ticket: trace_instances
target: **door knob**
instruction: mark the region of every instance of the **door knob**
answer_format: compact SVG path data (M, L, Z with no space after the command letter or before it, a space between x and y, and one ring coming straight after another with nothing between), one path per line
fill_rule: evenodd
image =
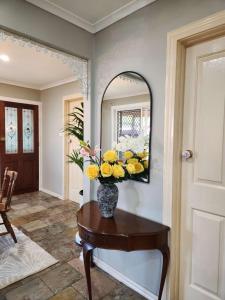
M4 142L5 140L4 136L3 138L2 136L0 139L0 142Z
M182 158L186 160L187 160L193 157L193 152L190 150L184 150L182 153Z

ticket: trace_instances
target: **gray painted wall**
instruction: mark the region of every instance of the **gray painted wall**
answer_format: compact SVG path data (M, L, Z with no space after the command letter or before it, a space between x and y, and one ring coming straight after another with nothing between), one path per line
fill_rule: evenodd
M48 43L76 54L83 57L90 58L92 51L93 35L82 29L68 22L33 5L23 0L0 0L0 26L6 27L10 29L30 36L34 38Z
M23 99L35 101L40 101L40 91L38 90L27 88L17 86L9 84L5 84L0 82L0 96Z
M63 153L64 139L63 134L59 134L62 132L64 126L63 105L63 97L68 96L81 92L80 84L79 81L74 82L51 88L41 91L41 96L43 115L42 137L43 137L42 141L43 150L42 148L43 156L43 170L42 187L47 190L52 191L62 196L63 194L63 163L64 165L63 157Z
M166 73L166 42L167 32L198 19L214 13L225 8L225 0L159 0L152 4L127 17L95 35L95 45L93 78L94 92L94 111L92 115L92 128L94 128L93 135L95 143L99 144L100 122L100 110L101 98L104 90L109 81L117 74L124 71L134 71L138 72L144 76L150 84L153 94L153 120L152 149L151 180L150 184L137 183L131 182L119 185L120 194L119 201L119 207L143 216L160 221L162 220L163 176L162 172L163 168L163 142L164 120L165 77ZM154 293L158 292L161 260L159 253L155 252L127 253L112 251L103 251L97 250L97 255L107 263L132 280ZM92 191L92 197L96 199L96 183Z
M140 215L160 221L162 217L162 196L163 140L165 81L166 57L166 38L167 32L190 22L201 18L225 8L225 0L159 0L152 4L127 17L95 35L89 33L77 27L22 0L0 0L0 25L22 33L85 57L91 58L93 54L92 75L92 86L93 100L92 117L93 139L95 143L99 143L100 123L100 105L103 92L109 81L118 73L129 70L139 72L149 81L153 94L153 123L151 184L128 182L120 185L120 193L119 206ZM62 154L62 146L56 149L54 145L60 145L62 138L57 134L62 125L62 111L61 100L64 93L48 91L43 92L43 100L44 137L44 143L48 143L51 147L45 151L44 161L47 171L43 178L46 182L46 188L61 193L63 188L56 183L62 180L62 168L58 160ZM103 251L98 250L98 255L106 262L131 279L155 293L158 291L161 259L157 252L128 253ZM92 190L92 198L96 197L96 184ZM71 93L77 92L72 88ZM57 177L51 179L52 174Z

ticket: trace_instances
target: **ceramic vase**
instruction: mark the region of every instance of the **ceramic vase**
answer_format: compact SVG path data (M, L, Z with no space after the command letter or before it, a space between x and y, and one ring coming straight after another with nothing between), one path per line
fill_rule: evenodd
M97 190L97 198L100 211L103 218L109 218L113 217L114 212L117 205L118 199L118 190L117 186L113 183L101 183Z

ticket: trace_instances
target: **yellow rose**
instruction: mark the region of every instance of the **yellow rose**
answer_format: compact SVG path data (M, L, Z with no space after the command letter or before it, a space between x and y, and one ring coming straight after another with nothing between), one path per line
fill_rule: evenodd
M134 164L130 164L132 163L128 164L127 163L126 168L129 174L135 174L135 168Z
M114 166L113 164L113 176L116 178L123 177L125 176L125 172L122 166L120 165L115 164Z
M87 177L91 180L92 180L96 179L99 175L99 167L97 165L91 164L93 165L90 165L87 167L85 172Z
M148 160L144 160L143 162L144 164L144 168L147 169L148 169L149 165L149 161Z
M135 174L138 174L143 172L144 171L144 167L143 166L140 162L138 162L134 164L135 172Z
M126 161L128 162L126 163L130 164L134 164L139 162L137 158L132 158Z
M109 162L114 162L118 159L116 151L112 150L109 150L105 152L103 156L103 160Z
M103 163L100 168L101 170L101 175L104 177L110 177L112 175L113 171L113 170L112 166L108 163Z
M117 160L117 164L118 164L122 166L124 165L123 161L119 160L118 162Z
M148 153L145 151L141 152L138 152L137 155L139 157L143 159L143 158L147 157Z
M124 154L123 154L125 159L127 160L132 158L133 156L133 152L129 151L125 151Z

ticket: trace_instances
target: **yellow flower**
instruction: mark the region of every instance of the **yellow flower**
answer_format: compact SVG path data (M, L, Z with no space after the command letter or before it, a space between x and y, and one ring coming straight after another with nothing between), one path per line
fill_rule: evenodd
M85 172L87 177L91 180L92 180L96 179L99 175L99 167L97 165L91 164L93 165L90 165L87 167Z
M147 157L148 153L145 151L141 152L138 152L137 155L139 157L143 159L143 158Z
M113 176L116 178L123 177L125 176L125 172L122 166L117 164L114 164L113 167Z
M144 171L144 167L143 166L140 162L138 162L134 164L135 172L135 174L138 174L143 172Z
M125 151L124 154L123 154L125 159L127 160L132 158L133 156L133 152L129 151Z
M118 159L116 151L112 150L109 150L105 152L103 156L104 161L113 162L114 162Z
M129 174L135 174L135 168L134 164L129 163L129 164L126 165L126 168Z
M138 162L139 162L137 158L132 158L126 161L128 162L126 163L130 164L134 164Z
M144 168L147 169L148 169L149 165L149 161L148 160L144 160L143 162L144 164Z
M124 161L118 160L117 163L118 164L122 166L123 166L124 163L122 162Z
M101 170L101 175L104 177L110 177L112 175L113 171L113 170L112 166L108 163L103 163L100 168Z

